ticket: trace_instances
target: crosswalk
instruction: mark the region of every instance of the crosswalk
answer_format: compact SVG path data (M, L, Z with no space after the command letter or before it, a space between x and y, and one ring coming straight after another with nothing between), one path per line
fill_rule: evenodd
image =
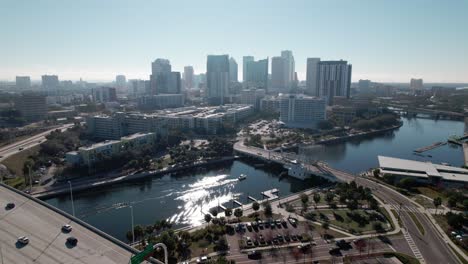
M403 226L402 230L404 237L406 240L415 257L421 262L419 263L426 263L419 249L415 243L410 233ZM393 203L389 204L395 211L399 212L400 210L403 211L411 212L415 213L419 213L419 209L409 206L401 206L397 204Z

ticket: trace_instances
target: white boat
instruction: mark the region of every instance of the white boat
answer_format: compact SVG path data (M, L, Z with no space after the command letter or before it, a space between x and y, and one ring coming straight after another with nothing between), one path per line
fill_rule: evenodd
M244 174L241 174L238 178L239 181L244 180L248 177Z

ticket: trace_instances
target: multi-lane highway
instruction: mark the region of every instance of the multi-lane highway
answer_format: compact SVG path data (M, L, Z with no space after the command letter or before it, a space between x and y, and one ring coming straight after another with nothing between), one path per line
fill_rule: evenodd
M0 255L2 263L109 263L128 263L132 254L131 249L122 243L113 240L109 237L98 233L91 229L86 227L63 214L49 208L25 195L0 185ZM25 236L29 237L29 244L23 245L17 241L20 236ZM78 239L77 245L71 245L66 239L72 236ZM72 226L72 232L66 232L61 229L66 223ZM14 208L7 208L7 203L14 203Z
M55 127L52 129L40 133L23 140L12 143L6 146L1 147L0 150L0 161L1 161L17 153L40 144L46 140L46 136L52 132L58 129L62 130L62 131L67 129L73 126L73 124L66 124L62 126Z

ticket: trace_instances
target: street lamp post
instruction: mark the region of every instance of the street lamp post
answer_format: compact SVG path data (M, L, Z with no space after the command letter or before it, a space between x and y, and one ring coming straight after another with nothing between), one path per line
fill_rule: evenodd
M114 204L113 208L114 207L116 209L126 208L128 207L130 208L131 216L131 221L132 239L132 244L136 243L135 242L134 224L134 220L133 207L131 204L127 203L117 203L119 204Z
M70 192L71 201L72 209L72 215L75 216L74 200L73 199L72 185L70 181L68 181Z
M29 164L28 169L28 170L30 185L30 189L29 191L31 194L32 190L32 182L31 171L31 167Z
M135 243L134 225L134 219L133 210L133 206L129 205L127 206L130 208L131 214L131 218L132 234L132 244ZM167 261L166 262L167 264Z

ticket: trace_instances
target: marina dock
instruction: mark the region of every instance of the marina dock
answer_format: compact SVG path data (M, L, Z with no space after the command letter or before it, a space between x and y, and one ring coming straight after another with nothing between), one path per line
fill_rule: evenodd
M418 153L422 153L426 151L428 151L447 144L447 142L436 142L431 145L414 150L414 152Z
M274 188L275 189L268 190L261 193L262 195L263 196L269 199L275 199L279 197L278 195L279 191L278 189Z
M464 161L465 166L467 166L468 168L468 142L465 142L463 145Z

